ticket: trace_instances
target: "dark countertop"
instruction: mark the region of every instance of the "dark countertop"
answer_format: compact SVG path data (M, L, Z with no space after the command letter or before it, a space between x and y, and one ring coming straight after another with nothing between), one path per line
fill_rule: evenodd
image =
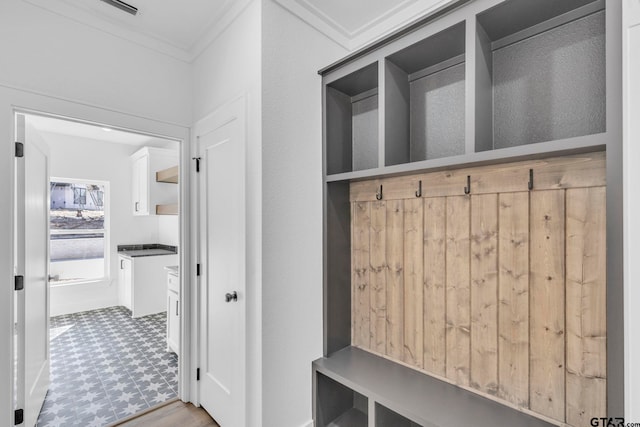
M132 257L130 258L139 257L169 255L177 254L177 247L173 246L158 244L141 244L137 245L118 245L118 254L123 256Z

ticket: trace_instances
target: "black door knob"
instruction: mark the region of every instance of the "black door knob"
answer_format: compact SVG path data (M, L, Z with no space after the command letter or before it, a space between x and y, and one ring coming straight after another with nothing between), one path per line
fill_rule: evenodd
M234 293L226 293L225 298L226 302L228 303L232 301L236 301L238 300L238 296L236 291L232 292Z

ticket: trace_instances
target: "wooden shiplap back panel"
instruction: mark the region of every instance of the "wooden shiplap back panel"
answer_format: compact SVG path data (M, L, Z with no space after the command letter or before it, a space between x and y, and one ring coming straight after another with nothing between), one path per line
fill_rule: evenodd
M571 426L587 425L590 419L606 412L606 205L604 153L589 154L352 183L352 344L428 373L510 405ZM528 190L529 168L534 170L534 189ZM471 194L463 194L467 175L471 181ZM418 181L422 181L423 197L415 197ZM380 185L384 185L383 200L375 200Z

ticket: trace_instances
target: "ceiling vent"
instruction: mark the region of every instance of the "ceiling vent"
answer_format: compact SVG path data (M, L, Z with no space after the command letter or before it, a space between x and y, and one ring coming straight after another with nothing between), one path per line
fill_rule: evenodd
M139 9L135 7L120 0L100 0L123 11L128 13L132 15L137 15Z

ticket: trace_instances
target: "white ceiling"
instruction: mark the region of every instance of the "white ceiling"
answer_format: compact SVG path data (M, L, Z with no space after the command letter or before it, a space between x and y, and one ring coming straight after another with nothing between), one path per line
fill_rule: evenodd
M89 140L130 145L139 147L146 146L168 146L173 145L171 141L147 135L124 131L101 126L50 117L34 115L27 115L28 123L40 132L66 136L71 136Z
M138 15L134 16L115 8L100 0L22 0L28 3L139 44L190 63L196 57L239 15L252 0L123 0L139 9ZM402 25L406 24L452 0L273 0L347 49L355 49L364 45Z

